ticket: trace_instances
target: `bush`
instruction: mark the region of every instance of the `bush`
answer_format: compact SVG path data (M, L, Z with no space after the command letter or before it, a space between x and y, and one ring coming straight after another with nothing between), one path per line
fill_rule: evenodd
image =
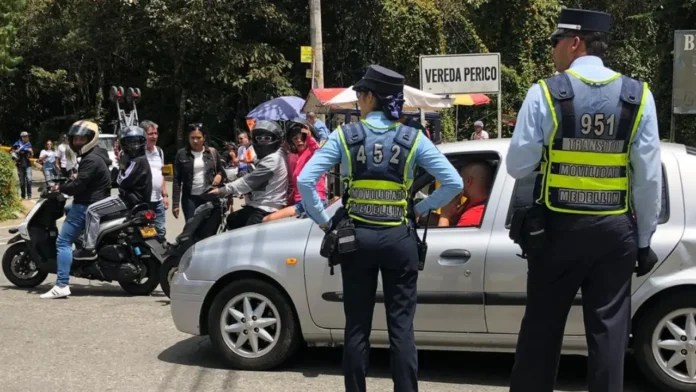
M18 181L15 163L12 159L10 154L4 150L0 150L0 221L16 218L16 213L23 211L23 207L17 192L18 188Z

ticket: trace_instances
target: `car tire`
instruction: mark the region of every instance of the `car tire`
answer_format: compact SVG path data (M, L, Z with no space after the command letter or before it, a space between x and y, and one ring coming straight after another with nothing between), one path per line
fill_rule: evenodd
M280 365L293 355L301 343L302 337L298 319L294 313L292 304L288 297L274 286L266 282L255 279L246 279L233 282L219 292L215 298L208 315L208 326L210 338L213 346L229 366L235 369L260 371L274 368ZM229 309L234 307L243 311L237 314L244 313L244 303L248 298L251 310L259 311L261 302L268 301L257 321L275 318L280 323L263 328L267 335L273 337L274 343L270 343L255 332L251 335L245 332L251 332L255 329L254 325L245 324L237 320ZM231 327L238 325L243 329L239 332L224 333L222 323ZM245 341L238 347L234 347L241 334L245 334ZM253 336L256 336L256 345L258 352L254 354L252 344ZM247 324L250 320L243 319ZM241 301L241 308L237 306Z
M178 269L180 258L175 256L169 256L165 260L160 268L159 273L159 278L160 286L164 294L170 299L171 286L170 285L170 280Z
M29 278L24 278L18 275L13 271L12 264L16 257L30 257L26 254L28 251L25 243L21 242L12 245L8 248L6 250L2 258L2 269L5 276L13 285L22 288L33 288L43 283L48 275L48 273L38 270L36 271L36 275Z
M672 320L681 330L686 330L685 325L688 320L687 316L680 316L681 313L696 315L696 299L690 293L678 292L660 299L651 305L635 324L633 348L635 359L644 376L660 390L665 390L683 392L696 392L696 383L687 383L677 377L681 369L685 371L686 362L684 361L672 369L673 373L665 370L667 362L676 351L658 348L657 344L653 345L658 339L662 341L669 340L678 340L665 328L665 321ZM696 356L696 336L688 337L684 345L689 345ZM677 341L681 342L681 338Z

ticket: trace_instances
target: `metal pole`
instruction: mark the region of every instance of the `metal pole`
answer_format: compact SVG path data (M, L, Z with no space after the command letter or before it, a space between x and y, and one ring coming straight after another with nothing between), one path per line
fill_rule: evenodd
M455 113L455 130L454 128L455 142L458 134L458 109L459 105L456 105Z
M669 139L673 144L675 141L675 129L674 98L675 94L674 94L676 71L676 58L673 57L673 75L672 84L670 114L670 135ZM677 56L676 55L678 48L677 32L675 31L673 35L674 47L674 52L673 56Z
M498 139L502 138L502 88L501 90L498 94L497 111L497 123Z
M315 87L315 59L314 52L313 50L312 57L311 76L311 89L314 89Z

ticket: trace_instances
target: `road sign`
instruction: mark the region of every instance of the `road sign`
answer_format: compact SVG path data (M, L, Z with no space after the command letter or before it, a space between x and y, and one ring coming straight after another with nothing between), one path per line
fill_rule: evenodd
M302 46L301 49L301 63L312 63L313 52L311 46Z
M312 77L312 71L311 69L307 69L305 75L307 79L311 79ZM318 70L315 70L314 72L314 76L317 77L319 76L319 74Z
M674 114L696 114L696 30L682 30L680 31L675 31L674 42L675 42L674 51L672 105Z
M500 53L482 53L478 54L432 55L420 56L420 86L422 91L436 94L501 93Z

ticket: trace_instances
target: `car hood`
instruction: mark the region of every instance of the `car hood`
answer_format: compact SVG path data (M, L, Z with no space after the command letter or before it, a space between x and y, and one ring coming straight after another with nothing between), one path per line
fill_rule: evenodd
M205 281L215 281L225 274L240 269L261 271L276 270L279 266L284 265L287 258L303 259L309 233L313 225L312 221L308 219L287 218L282 220L250 226L226 232L206 239L196 244L192 256L192 261L185 273L189 279Z

